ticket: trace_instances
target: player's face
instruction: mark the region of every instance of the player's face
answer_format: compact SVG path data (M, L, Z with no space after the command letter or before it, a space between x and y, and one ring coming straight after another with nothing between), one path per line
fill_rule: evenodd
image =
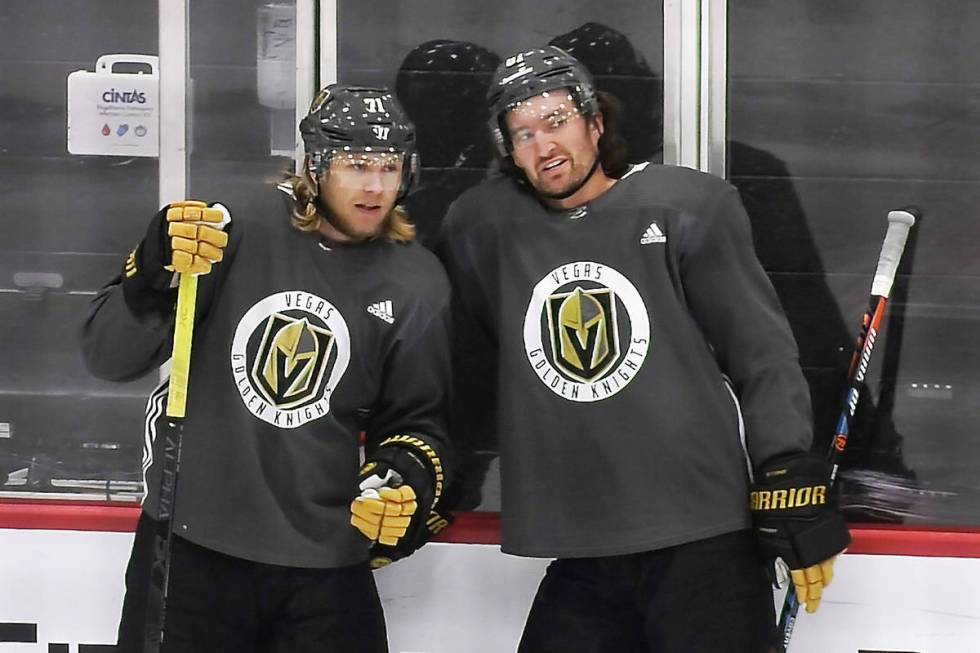
M330 212L329 219L321 224L324 235L339 242L356 242L376 236L381 232L395 203L401 180L404 155L400 153L337 152L332 156L329 169L320 180L320 195Z
M585 120L567 90L546 92L519 103L506 114L506 121L513 149L512 154L514 161L523 171L536 190L545 197L561 197L587 177L598 155L598 141L602 131L601 117L591 120Z

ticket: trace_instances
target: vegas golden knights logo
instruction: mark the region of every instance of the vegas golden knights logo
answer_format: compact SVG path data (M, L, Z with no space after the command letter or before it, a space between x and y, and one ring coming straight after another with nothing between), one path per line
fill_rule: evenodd
M651 343L650 320L644 301L629 278L610 266L598 261L580 260L563 263L542 276L532 289L523 322L523 340L528 362L533 372L547 389L565 400L585 403L602 401L625 389L640 374Z
M590 383L602 377L616 361L619 355L619 344L616 320L616 301L613 291L607 288L584 290L579 286L571 292L548 295L547 304L548 320L555 365L571 378L586 383Z
M268 319L252 370L252 381L269 403L281 410L294 408L317 398L322 392L321 386L335 338L331 331L311 324L306 318L295 319L281 313L273 313Z

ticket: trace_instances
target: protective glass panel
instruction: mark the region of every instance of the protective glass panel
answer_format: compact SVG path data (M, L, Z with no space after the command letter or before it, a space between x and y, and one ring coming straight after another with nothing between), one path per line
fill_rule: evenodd
M152 73L147 64L127 60L97 72L95 62L104 55L125 53L154 56L158 51L157 0L143 0L114 4L111 12L98 0L83 0L70 5L54 0L13 0L2 5L3 37L0 41L0 76L3 80L0 161L0 346L4 360L0 377L0 496L134 500L140 483L141 419L145 399L156 378L123 385L96 380L85 368L77 333L90 301L102 285L121 271L128 252L138 243L158 202L157 158L137 155L152 137L151 123L118 118L122 115L143 116L140 106L147 102L146 77L136 84L130 82L140 73ZM79 71L73 80L84 78L93 114L73 121L73 150L88 153L70 154L66 133L69 75ZM72 96L76 109L82 106L81 96Z
M222 201L234 212L235 207L264 202L271 182L293 165L296 144L295 91L296 41L296 10L294 1L190 1L189 16L188 145L189 149L188 192L190 196L210 201Z
M889 210L915 204L925 213L912 231L892 294L886 326L878 340L844 459L843 502L851 519L923 523L980 524L980 466L976 461L974 437L980 413L980 260L977 256L976 198L980 196L980 69L976 65L975 25L980 24L980 5L970 0L895 3L888 0L863 0L846 5L790 0L729 2L728 170L750 213L758 251L789 314L814 399L817 448L825 452L837 426L846 367L868 296Z

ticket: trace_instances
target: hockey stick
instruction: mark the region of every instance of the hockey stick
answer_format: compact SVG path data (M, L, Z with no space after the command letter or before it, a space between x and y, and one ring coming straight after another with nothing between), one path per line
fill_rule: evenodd
M144 653L157 653L162 648L171 559L172 521L175 502L183 430L182 421L185 414L198 280L197 276L182 273L179 277L178 295L166 412L169 428L165 436L159 493L157 518L159 522L154 540L144 635Z
M174 515L186 403L189 381L191 353L197 298L198 278L196 274L185 273L179 275L173 344L166 410L169 428L165 436L158 498L157 527L154 539L144 634L144 653L159 653L163 642L170 571ZM226 208L220 204L213 204L212 208L219 209L224 215L218 227L225 229L232 219Z
M846 448L852 420L857 406L860 388L865 378L872 353L885 312L890 292L911 226L921 216L917 208L909 207L898 210L890 211L888 215L888 227L879 258L871 289L869 306L863 316L861 330L856 342L847 374L846 390L836 432L827 456L831 468L830 483L834 482L838 470L840 457ZM784 601L778 625L781 638L778 652L784 653L788 648L797 617L799 602L791 584Z
M180 274L172 359L166 413L168 417L179 419L185 417L187 391L189 377L192 340L198 281L197 276L186 274Z

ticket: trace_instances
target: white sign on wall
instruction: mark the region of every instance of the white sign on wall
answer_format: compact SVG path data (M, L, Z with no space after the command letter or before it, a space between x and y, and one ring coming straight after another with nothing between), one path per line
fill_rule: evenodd
M67 146L70 154L153 157L159 154L159 62L157 56L132 54L112 54L99 57L93 71L81 70L70 73L67 80ZM126 63L145 64L150 72L128 73L114 72L115 65Z

